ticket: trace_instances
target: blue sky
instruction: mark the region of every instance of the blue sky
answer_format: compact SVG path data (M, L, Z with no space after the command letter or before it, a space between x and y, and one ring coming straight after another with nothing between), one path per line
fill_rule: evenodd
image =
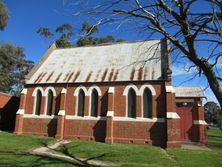
M10 13L10 18L7 26L4 31L0 32L0 42L10 42L18 46L22 46L25 50L26 58L36 62L38 61L47 49L50 43L50 40L46 40L39 36L36 32L39 27L48 27L53 30L59 25L66 23L71 23L74 27L74 31L78 34L81 24L81 23L87 19L83 17L76 17L71 14L71 12L66 12L67 6L66 0L21 0L17 1L13 0L6 0L4 1L9 9ZM201 85L204 89L207 84L206 80L202 77L197 77L193 80L185 82L192 74L186 74L179 64L175 64L173 68L174 69L173 84L176 85ZM100 29L102 29L98 35L104 35L111 34L118 38L123 38L126 40L140 40L145 39L142 33L137 33L129 28L123 32L123 29L118 31L114 30L112 26L104 26ZM209 88L205 92L209 100L216 100ZM76 6L71 6L74 8Z

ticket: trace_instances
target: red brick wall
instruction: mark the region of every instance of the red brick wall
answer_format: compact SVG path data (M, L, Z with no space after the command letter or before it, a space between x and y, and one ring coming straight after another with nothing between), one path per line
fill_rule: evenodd
M163 146L165 146L166 138L166 130L165 123L161 123L143 122L137 122L119 121L115 121L114 123L114 127L113 132L114 132L113 136L114 138L114 142L127 143L146 144L146 143L154 145Z
M19 107L19 98L14 96L12 96L2 93L0 93L0 130L13 131L14 131L15 123L15 121L16 113Z
M24 118L23 123L23 133L28 134L43 135L47 136L54 137L58 134L60 133L60 128L57 127L60 127L59 123L57 118L51 119L33 118Z
M140 144L148 143L150 144L164 146L166 141L166 124L157 122L156 123L147 121L143 122L138 122L118 121L114 121L113 134L114 142L129 143L142 143ZM66 119L65 121L64 138L77 138L90 140L105 141L106 133L106 120L88 120ZM106 116L108 107L108 95L107 91L110 86L115 86L114 99L114 117L126 117L126 96L123 96L123 92L126 86L127 86L133 83L128 83L126 82L122 83L100 83L96 84L101 90L103 96L99 96L98 115L103 117ZM58 137L60 134L60 122L56 119L51 120L50 118L46 119L32 118L25 118L23 126L23 133L34 134L47 135L52 130ZM59 110L60 94L63 87L67 89L65 109L66 111L66 115L74 115L76 111L76 98L74 94L75 89L80 85L77 84L55 84L56 95L53 102L53 113ZM165 82L149 82L149 84L153 86L157 94L153 98L153 117L164 118L166 114L165 103ZM36 86L27 85L27 101L25 107L25 114L32 114L33 112L34 98L32 94ZM137 95L137 117L141 116L141 98ZM89 115L89 97L86 96L85 103L85 114ZM41 113L42 115L45 109L45 97L42 98ZM133 84L139 88L146 83L144 82L134 82ZM95 84L83 84L80 86L85 86L87 90ZM45 90L49 85L39 85ZM55 128L53 131L53 127Z
M66 120L65 125L65 138L72 138L83 139L99 141L105 142L106 132L106 121L104 120L97 121L91 120Z
M12 96L4 94L5 93L0 93L0 108L4 108L7 103L8 103Z

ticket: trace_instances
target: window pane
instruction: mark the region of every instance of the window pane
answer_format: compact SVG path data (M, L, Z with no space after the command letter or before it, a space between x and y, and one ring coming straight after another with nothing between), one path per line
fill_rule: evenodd
M151 92L147 87L144 91L143 96L143 117L148 118L152 118L152 94Z
M84 90L80 90L79 92L78 99L78 114L76 115L80 116L84 116L84 107L85 99L85 95L83 91Z
M52 115L52 110L53 98L53 94L51 90L49 90L47 100L48 100L47 103L47 115Z
M136 118L136 95L134 90L132 89L130 89L128 95L128 117L135 118Z
M91 101L91 116L97 117L98 111L98 94L96 90L94 89L92 94Z
M37 93L36 98L36 102L35 113L36 115L40 115L41 105L41 100L42 96L40 90L38 90Z

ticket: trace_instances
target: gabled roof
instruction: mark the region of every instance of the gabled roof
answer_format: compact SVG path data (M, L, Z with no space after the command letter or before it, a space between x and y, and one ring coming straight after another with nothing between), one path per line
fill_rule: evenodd
M49 49L47 53L28 75L26 83L28 84L51 83L73 83L96 82L104 82L127 81L154 80L164 79L166 69L168 68L165 52L166 48L166 41L162 40L148 40L150 41L132 42L127 42L108 45L94 46L80 47L60 49Z
M174 87L175 93L176 93L176 97L205 97L205 96L201 87L199 86L176 86L178 87Z

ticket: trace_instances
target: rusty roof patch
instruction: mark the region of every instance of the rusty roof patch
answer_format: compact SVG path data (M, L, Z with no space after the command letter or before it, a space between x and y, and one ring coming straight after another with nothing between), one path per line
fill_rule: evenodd
M54 72L53 73L52 71L46 80L47 81L49 81L52 76Z
M61 72L57 77L55 81L56 84L60 78L62 74Z
M43 72L39 74L37 78L34 82L35 83L37 83L43 73Z
M108 68L106 68L104 72L102 77L102 81L104 81L106 77L108 70Z
M108 80L111 81L114 74L114 69L112 68L111 72L110 72Z
M68 79L69 73L68 73L64 76L66 77L62 80L66 81L67 77Z
M100 68L97 72L94 82L96 82L98 80L100 72L101 72L101 70Z
M138 71L138 80L142 80L143 71L143 67L140 67Z
M152 80L155 78L155 71L156 70L152 69L152 78L151 76Z
M116 81L119 73L119 70L116 70L113 80L114 81Z
M86 78L85 82L88 82L89 81L92 74L92 71L90 71L90 72Z
M131 80L135 79L134 78L135 72L135 68L133 67L131 72L130 79Z
M72 78L74 76L74 72L72 72L68 78L67 81L69 82Z
M73 82L75 82L79 76L80 75L80 71L78 71L75 75L75 76L73 80Z
M144 75L143 74L143 79L146 80L148 70L147 72L147 68L145 68Z
M45 73L43 73L38 81L38 83L41 82L41 81L47 73L46 71Z

